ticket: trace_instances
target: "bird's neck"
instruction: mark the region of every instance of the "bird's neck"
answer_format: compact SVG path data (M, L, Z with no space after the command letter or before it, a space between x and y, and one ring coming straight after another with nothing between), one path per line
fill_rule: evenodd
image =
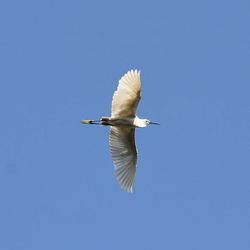
M134 119L134 123L133 121L135 127L142 127L140 128L145 127L147 126L144 119L140 119L140 118L136 116Z

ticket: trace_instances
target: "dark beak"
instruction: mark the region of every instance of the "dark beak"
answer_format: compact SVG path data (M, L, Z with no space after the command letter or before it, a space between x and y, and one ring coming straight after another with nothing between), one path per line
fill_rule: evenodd
M149 124L158 125L160 125L160 123L155 122L151 122L150 120Z

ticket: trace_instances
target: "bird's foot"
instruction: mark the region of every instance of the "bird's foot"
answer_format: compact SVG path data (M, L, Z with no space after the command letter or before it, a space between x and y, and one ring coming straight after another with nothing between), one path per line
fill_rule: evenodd
M100 124L100 120L81 120L81 123L86 124Z

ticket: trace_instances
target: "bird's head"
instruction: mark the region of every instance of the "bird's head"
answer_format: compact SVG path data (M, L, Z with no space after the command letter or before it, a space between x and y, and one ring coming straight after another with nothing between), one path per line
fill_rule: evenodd
M141 127L141 128L146 127L151 124L156 125L160 125L160 123L156 122L151 122L150 120L146 119L142 119L138 118L140 119L136 119L136 126Z

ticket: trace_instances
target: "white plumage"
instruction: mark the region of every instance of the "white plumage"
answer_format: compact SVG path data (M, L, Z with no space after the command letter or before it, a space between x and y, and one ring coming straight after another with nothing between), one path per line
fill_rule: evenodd
M81 122L85 124L94 124L107 125L111 126L110 131L109 141L112 158L115 168L115 173L117 180L123 189L128 192L132 192L135 177L137 160L137 151L135 141L135 128L140 127L145 127L150 124L159 124L145 119L141 119L136 116L136 112L138 104L141 98L141 90L140 71L134 70L129 70L120 80L117 89L114 93L112 103L111 117L103 117L99 120L82 120Z
M112 110L111 117L114 118L125 118L130 117L134 118L136 113L137 107L141 97L141 90L140 71L135 70L135 71L130 70L127 74L126 74L119 80L119 84L117 90L114 92L112 104Z

